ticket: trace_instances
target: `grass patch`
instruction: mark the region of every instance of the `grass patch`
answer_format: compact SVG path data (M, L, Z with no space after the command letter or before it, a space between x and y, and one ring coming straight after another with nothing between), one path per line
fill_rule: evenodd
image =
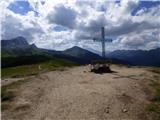
M160 74L160 68L155 68L154 69L150 69L148 70L154 73Z
M155 95L153 99L151 100L155 102L160 102L160 83L159 83L155 81L151 81L151 84L150 84L155 90Z
M79 64L77 64L73 62L61 59L54 59L56 60L51 60L43 63L41 64L40 64L42 68L42 69L49 70L54 70L58 68L66 67L70 67L78 65Z
M150 104L147 109L150 120L160 120L160 103L158 103L154 102Z
M150 85L152 86L155 91L155 93L153 99L152 99L150 104L147 109L148 112L150 117L151 117L151 120L160 120L160 83L157 82L152 80Z
M12 108L14 106L10 104L12 103L12 102L17 95L18 94L20 85L21 85L29 81L31 79L25 79L23 80L17 81L10 84L9 85L1 86L1 104L2 102L1 106L1 110L4 111Z
M29 82L29 79L25 79L23 80L17 81L10 84L9 85L1 86L1 99L2 103L4 101L9 101L13 100L13 99L16 95L17 92L20 85L27 82L28 80Z
M1 100L3 101L7 101L12 100L15 96L13 91L10 91L6 89L2 89L1 96Z
M40 72L52 70L56 70L57 68L68 67L66 66L71 67L77 65L79 65L75 63L70 61L59 59L54 59L44 62L30 65L26 65L13 67L6 68L2 68L1 73L2 78L13 77L22 77L30 75L35 75L39 73Z
M2 78L9 77L24 77L24 76L37 74L39 70L38 69L38 65L25 65L21 66L13 67L6 68L2 68L1 70L1 74Z
M1 110L2 112L11 108L12 107L8 102L6 103L3 102L1 105Z
M14 109L14 110L19 111L25 111L29 109L30 109L30 105L29 104L26 104L19 106Z

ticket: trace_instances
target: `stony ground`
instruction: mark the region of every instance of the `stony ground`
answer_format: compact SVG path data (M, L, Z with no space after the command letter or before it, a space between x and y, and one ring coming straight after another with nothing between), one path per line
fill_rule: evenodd
M151 73L144 68L131 67L117 66L112 66L113 73L97 74L90 72L89 66L80 66L82 67L67 68L69 69L58 71L53 71L46 73L41 74L34 77L30 78L31 79L23 84L18 88L18 92L16 97L10 102L11 106L10 108L2 112L2 120L146 120L145 110L145 106L148 104L151 94L147 86L147 82L154 77Z

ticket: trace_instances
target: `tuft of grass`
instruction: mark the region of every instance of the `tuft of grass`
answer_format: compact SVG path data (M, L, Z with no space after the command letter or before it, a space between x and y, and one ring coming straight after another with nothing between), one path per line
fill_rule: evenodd
M149 119L154 120L160 120L160 83L156 82L158 81L153 81L152 79L150 86L151 85L155 92L153 99L152 99L150 104L147 108L148 113L151 118Z
M156 90L156 94L154 98L153 97L153 101L158 102L160 102L160 88L157 88ZM159 85L159 87L160 87L160 86Z
M4 111L12 108L13 106L11 104L14 99L17 95L19 91L18 92L18 88L21 87L19 86L25 83L30 81L32 79L26 79L18 81L17 81L7 85L1 87L1 104L2 102L1 106L1 110Z
M155 95L152 100L152 101L156 102L160 102L160 83L157 82L152 80L150 85L155 89Z
M3 86L1 86L1 99L2 103L4 101L9 101L13 100L13 99L16 95L17 92L20 85L25 83L29 81L31 79L25 79L23 80L17 81L7 85Z
M1 110L2 112L11 108L12 106L8 103L4 103L4 101L1 105Z
M155 102L154 102L150 104L147 109L148 111L149 116L150 120L160 120L160 104Z
M14 83L4 86L1 87L1 100L2 102L6 101L10 101L14 99L13 98L17 95L15 95L15 89L18 84L15 84L15 81ZM18 82L17 81L17 83L18 83Z
M154 73L160 74L160 68L155 68L154 69L150 69L148 70Z
M20 111L25 111L29 109L30 109L31 106L28 104L23 104L25 105L18 106L13 110Z
M6 89L2 89L1 96L1 100L3 101L7 101L12 100L15 96L13 91L10 91Z

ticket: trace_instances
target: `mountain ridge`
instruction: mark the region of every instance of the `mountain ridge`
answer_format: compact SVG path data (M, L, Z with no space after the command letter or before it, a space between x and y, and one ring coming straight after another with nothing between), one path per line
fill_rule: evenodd
M160 67L160 48L155 48L157 49L145 50L117 50L109 53L105 56L112 58L116 58L122 60L126 60L132 64L134 65L147 66L155 66Z
M3 40L1 41L2 45L2 50L1 48L2 56L1 54L2 62L2 67L6 67L11 65L13 65L8 63L13 63L20 62L20 61L16 59L21 59L22 56L23 60L21 63L21 64L25 63L24 64L30 63L28 60L34 61L34 64L36 61L31 59L33 56L33 59L37 59L38 63L39 61L38 59L45 61L43 60L47 59L51 59L58 58L75 62L81 64L86 64L90 63L90 62L93 58L98 59L100 58L100 56L88 51L78 47L73 47L74 50L70 49L72 50L60 51L50 50L38 48L33 44L31 45L23 41L27 41L23 37L19 37L9 40ZM72 52L76 51L76 54L73 55ZM45 59L41 58L44 56ZM12 62L12 60L14 61L16 62ZM22 41L19 40L23 39L22 40ZM87 54L87 58L86 56ZM10 46L12 47L9 47ZM29 62L26 62L27 61Z
M90 60L102 59L102 57L101 56L86 49L80 48L82 47L74 46L72 47L63 51L61 51L49 50L36 47L37 46L33 44L29 45L25 38L21 37L17 37L9 40L1 40L2 50L1 48L2 56L0 57L4 58L8 57L33 56L37 55L41 56L45 56L48 58L59 58L68 60L76 62L80 64L88 64L92 61ZM124 64L135 65L154 66L159 66L160 68L160 48L156 48L158 49L148 50L150 51L136 50L117 50L106 54L106 57L112 60L114 62L112 63ZM150 62L145 62L148 61Z

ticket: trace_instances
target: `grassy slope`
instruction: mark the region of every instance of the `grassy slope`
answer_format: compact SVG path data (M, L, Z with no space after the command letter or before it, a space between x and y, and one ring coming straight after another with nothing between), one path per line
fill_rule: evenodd
M50 60L39 63L28 65L17 66L15 67L2 68L1 73L2 78L11 77L21 77L29 75L34 75L40 72L52 70L58 69L56 68L66 67L68 66L69 67L77 65L76 63L69 61L61 59L57 59L53 58L55 59L50 59Z

